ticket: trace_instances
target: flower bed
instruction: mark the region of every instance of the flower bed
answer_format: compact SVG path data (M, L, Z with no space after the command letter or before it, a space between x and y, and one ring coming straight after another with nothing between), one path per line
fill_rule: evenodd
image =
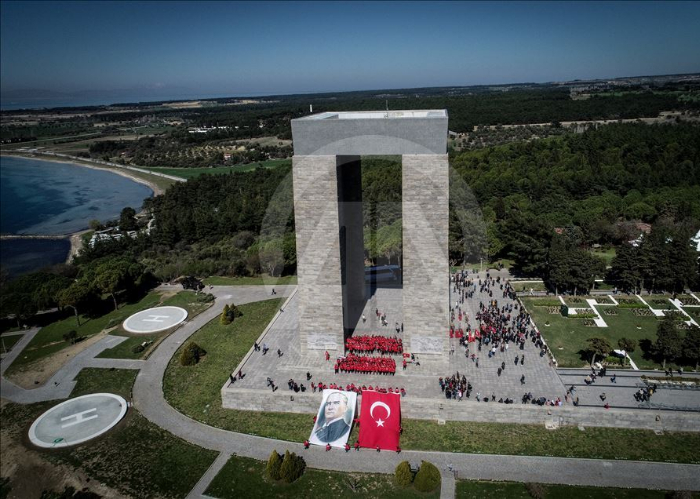
M612 316L616 316L618 315L618 311L617 307L611 307L603 310L603 314L605 315Z
M647 308L642 308L634 308L632 311L635 316L644 317L654 316L653 312Z
M618 298L619 308L626 308L633 309L637 308L642 309L647 309L647 306L638 299L624 298Z
M583 321L583 325L586 327L596 327L596 326L595 322L591 319L586 319Z

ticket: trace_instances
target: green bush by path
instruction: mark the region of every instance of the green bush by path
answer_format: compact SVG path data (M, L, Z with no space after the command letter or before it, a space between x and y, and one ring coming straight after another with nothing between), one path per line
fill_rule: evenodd
M307 468L299 479L289 484L282 481L272 481L266 477L266 463L249 458L232 456L206 490L204 494L221 499L242 499L294 498L305 497L309 498L330 497L334 499L410 499L417 498L430 499L439 497L439 490L431 493L421 493L410 487L405 489L395 485L392 475L334 472Z
M192 366L197 364L206 355L206 351L202 348L196 343L191 341L186 344L184 348L180 354L180 366Z
M295 481L303 475L306 465L303 457L295 455L296 453L290 453L287 449L279 471L280 479L287 483L291 483Z
M439 489L441 482L441 478L439 470L431 462L422 461L419 469L414 479L414 486L418 491L425 492L433 491Z
M411 469L410 465L408 461L403 461L396 466L395 474L395 478L397 485L404 488L410 486L413 480L413 473Z
M281 478L281 471L282 459L280 455L277 450L273 450L268 460L266 470L266 472L269 479L277 481Z

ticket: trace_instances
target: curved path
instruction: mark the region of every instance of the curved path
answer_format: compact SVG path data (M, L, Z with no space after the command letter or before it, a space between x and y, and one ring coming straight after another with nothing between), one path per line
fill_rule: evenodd
M473 479L659 489L672 490L700 490L700 466L665 463L500 455L462 454L438 452L405 451L400 454L365 450L346 453L338 450L327 452L321 448L304 449L301 444L226 431L200 423L180 413L168 404L163 395L163 377L169 361L182 343L209 321L219 315L222 302L233 299L238 305L271 298L269 286L220 287L210 290L217 298L213 306L183 325L160 344L147 361L123 361L93 358L97 353L107 347L103 340L77 356L55 376L60 378L60 385L54 385L53 380L37 390L24 390L2 379L2 396L21 404L68 397L76 374L84 367L116 367L140 369L133 390L134 406L150 421L193 444L220 452L220 456L192 491L189 497L199 497L230 455L235 454L265 461L273 450L282 451L288 449L304 456L310 467L328 470L391 473L402 459L417 465L422 459L436 464L443 474L442 497L454 497L454 476L450 471L458 472L460 478ZM295 286L275 286L278 297L289 296ZM13 350L19 352L34 335L30 331ZM3 359L3 372L17 354L11 358Z

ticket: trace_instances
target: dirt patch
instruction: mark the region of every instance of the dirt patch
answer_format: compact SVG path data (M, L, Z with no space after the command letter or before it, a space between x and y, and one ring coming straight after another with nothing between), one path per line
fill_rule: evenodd
M45 383L74 357L81 352L98 342L107 335L107 331L105 330L83 341L62 350L33 363L23 366L20 370L13 373L8 377L11 381L23 388L28 389L38 388Z

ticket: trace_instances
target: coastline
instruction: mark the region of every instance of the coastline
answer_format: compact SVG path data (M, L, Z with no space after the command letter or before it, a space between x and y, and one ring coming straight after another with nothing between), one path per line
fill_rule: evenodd
M58 163L69 164L91 169L109 172L116 174L148 187L153 191L153 196L162 195L165 191L158 185L145 179L129 173L128 170L123 170L116 168L109 168L101 167L96 164L90 164L89 160L85 160L81 158L75 160L59 158L53 155L37 153L29 153L25 154L13 152L9 153L1 150L0 155L3 156L25 159L36 159L49 162ZM70 243L70 248L65 263L68 265L83 247L83 240L82 235L89 231L89 229L85 229L72 233L48 236L41 236L5 234L2 235L3 239L22 239L31 238L54 239L67 239Z
M116 168L105 168L82 158L78 158L74 160L60 158L53 155L38 153L31 153L23 154L15 152L9 153L3 150L0 155L4 156L13 157L24 159L38 159L43 161L75 165L87 168L109 172L128 178L133 181L140 184L145 185L150 188L153 192L154 197L160 195L164 194L165 191L155 183L129 173L129 171ZM69 234L65 236L71 236Z

